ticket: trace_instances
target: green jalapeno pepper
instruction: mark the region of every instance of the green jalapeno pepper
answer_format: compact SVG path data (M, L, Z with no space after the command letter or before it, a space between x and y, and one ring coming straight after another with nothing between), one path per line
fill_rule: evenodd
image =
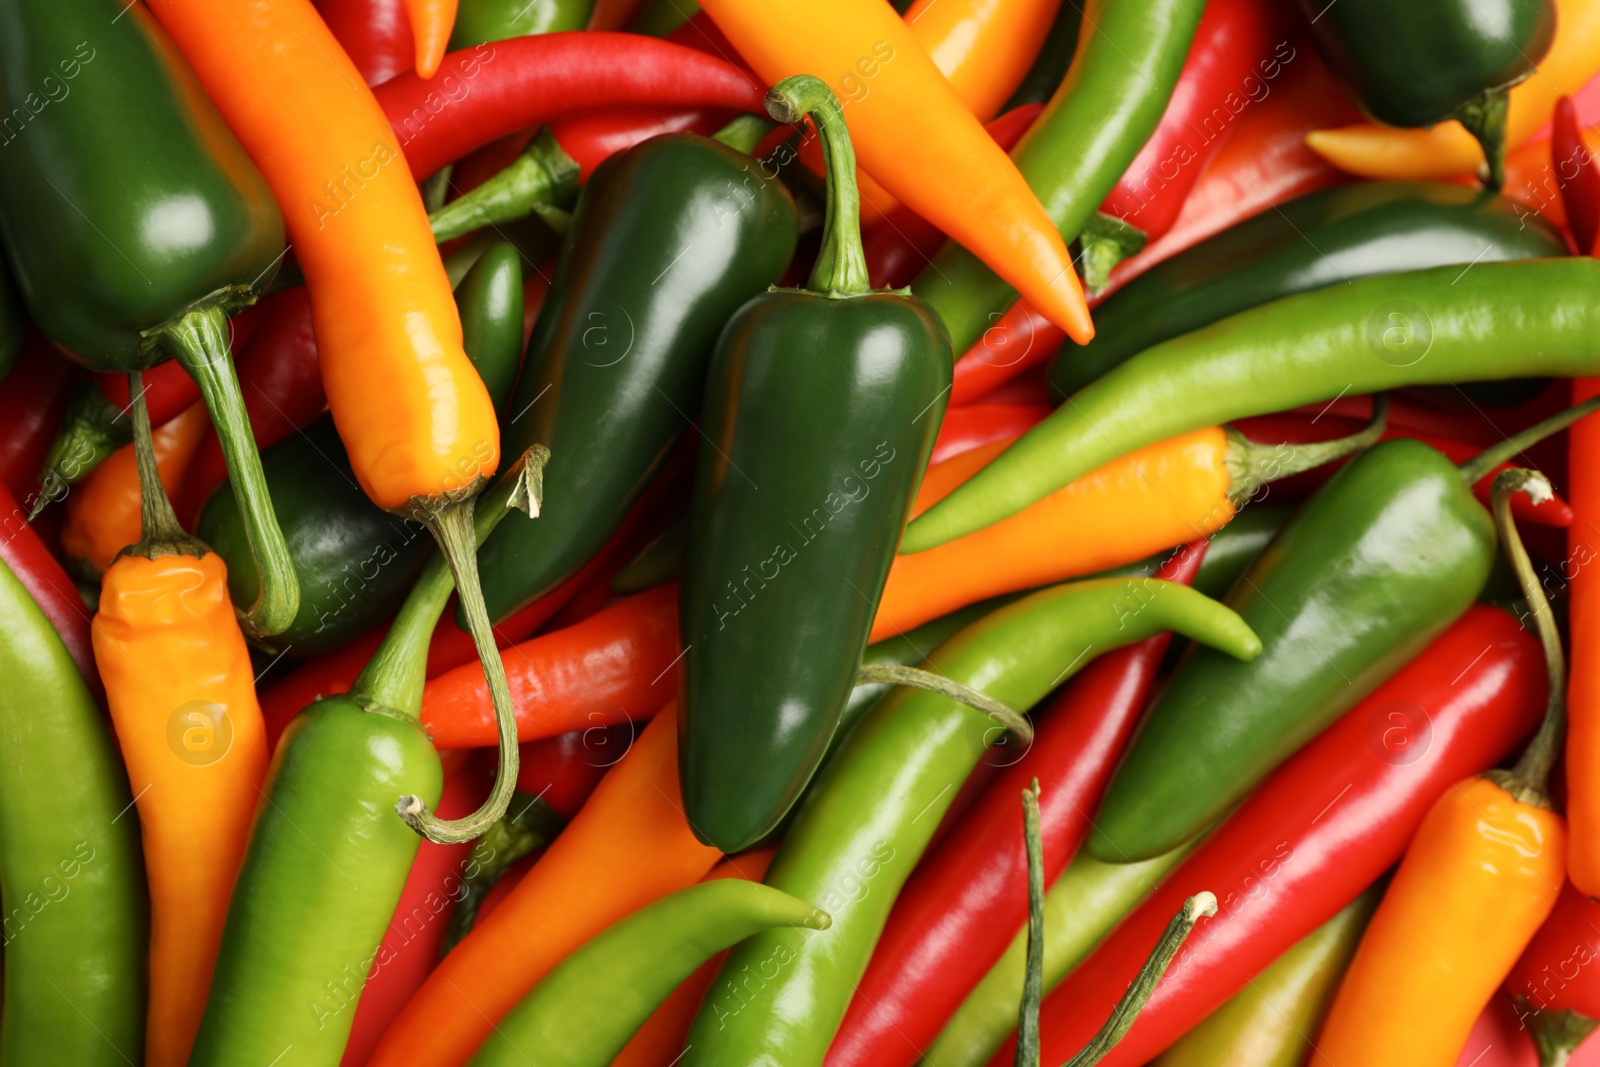
M4 1004L0 1016L0 1066L21 1067L54 1063L107 1067L140 1061L144 1047L148 910L138 833L127 777L114 750L104 718L59 636L9 567L0 560L0 740L0 897L4 952Z
M1095 311L1096 336L1084 347L1065 345L1050 370L1050 384L1057 397L1064 398L1144 349L1273 300L1365 277L1440 266L1559 256L1566 252L1561 232L1506 197L1453 184L1397 181L1352 183L1310 193L1243 221L1158 264L1117 291Z
M1317 49L1330 68L1351 88L1364 109L1377 120L1391 126L1422 127L1455 117L1483 145L1491 187L1498 189L1503 181L1508 90L1531 74L1552 43L1557 26L1553 0L1413 0L1399 5L1381 0L1340 0L1330 5L1321 0L1297 0L1308 19Z
M555 588L580 569L603 546L697 414L715 338L732 312L779 277L793 252L798 227L788 192L751 159L711 139L689 134L657 136L605 161L585 185L550 288L529 341L525 369L511 403L504 433L510 450L546 442L553 453L546 479L553 506L539 523L507 522L485 546L479 558L489 615L498 621Z
M0 131L0 226L29 315L45 335L74 359L97 371L138 371L175 356L201 389L246 511L250 550L263 580L259 598L244 614L245 629L264 636L280 632L295 617L299 595L286 547L270 506L228 347L227 314L253 301L270 279L284 251L284 222L265 181L227 128L177 50L143 6L100 0L64 6L37 0L6 0L0 4L0 95L27 121Z
M432 540L420 524L404 520L372 504L359 487L330 416L325 417L266 449L261 463L302 596L294 620L272 639L257 639L258 646L299 657L315 655L340 647L393 615L428 558ZM505 404L520 357L523 303L520 259L515 249L503 242L485 253L468 271L455 293L462 318L464 347L498 406ZM235 494L228 483L221 484L202 510L196 532L227 564L230 593L235 604L249 604L257 597L259 582Z
M702 431L710 444L699 452L680 596L680 632L686 649L680 677L680 774L687 817L702 839L730 853L748 847L775 827L815 772L848 700L902 527L929 457L950 385L953 360L945 333L929 307L903 293L870 290L860 241L854 156L837 102L819 79L802 76L780 82L767 97L773 117L797 121L807 112L815 117L828 166L828 201L821 249L807 289L774 289L747 302L728 322L717 345L707 384Z
M1082 22L1094 30L1080 35L1070 68L1046 107L1010 155L1067 241L1076 240L1159 123L1175 87L1204 8L1204 0L1091 0L1083 6ZM955 351L965 352L1016 298L1016 292L967 250L948 242L913 282L912 291L934 307L949 330Z
M916 864L953 796L996 735L991 719L943 695L901 688L870 710L848 737L810 791L767 874L767 884L815 903L834 918L831 928L802 939L778 932L757 935L734 950L709 992L691 1031L682 1067L739 1063L781 1063L789 1067L821 1064L899 889ZM931 653L930 669L1021 710L1030 707L1098 654L1171 629L1244 658L1258 654L1260 641L1232 611L1185 586L1151 578L1082 580L1036 592L973 623Z

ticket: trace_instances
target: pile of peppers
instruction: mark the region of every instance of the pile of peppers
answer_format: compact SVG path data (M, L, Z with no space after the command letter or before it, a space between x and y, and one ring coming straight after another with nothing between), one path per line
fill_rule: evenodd
M912 0L71 0L0 0L0 1066L619 1067L1600 1067L1600 703L1600 0Z

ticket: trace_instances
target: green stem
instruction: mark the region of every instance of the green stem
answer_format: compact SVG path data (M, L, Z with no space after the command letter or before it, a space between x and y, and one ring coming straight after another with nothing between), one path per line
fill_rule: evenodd
M1468 485L1474 485L1497 467L1519 455L1525 450L1600 408L1600 395L1559 412L1523 430L1500 443L1489 448L1462 464L1458 468Z
M1528 1028L1539 1055L1540 1067L1566 1067L1572 1054L1593 1032L1600 1023L1573 1010L1566 1009L1557 1011L1538 1011ZM1517 997L1521 1001L1526 1006L1525 998Z
M928 670L894 663L864 663L858 670L854 684L858 686L880 684L901 685L937 693L989 716L999 723L1026 749L1033 741L1034 732L1029 721L1012 707L975 689Z
M491 795L476 812L459 820L444 820L428 810L421 797L409 793L397 801L396 810L412 829L427 839L442 844L462 843L479 837L505 814L515 787L519 764L518 735L509 687L484 602L477 569L476 549L479 542L472 511L472 495L443 500L416 500L411 516L426 525L434 535L454 580L480 662L488 683L497 725L499 760ZM542 455L513 476L511 502L534 515L538 511L537 495L542 489L542 464L547 451L535 445Z
M1187 899L1181 909L1172 919L1149 957L1101 1029L1087 1046L1066 1063L1063 1067L1093 1067L1125 1036L1197 922L1216 913L1216 899L1212 893L1204 891Z
M1230 474L1229 496L1237 504L1249 500L1261 486L1318 467L1366 448L1377 442L1386 430L1389 403L1386 392L1373 397L1372 415L1368 425L1356 434L1328 441L1291 445L1263 445L1251 441L1232 426L1224 427L1228 442L1225 462ZM1285 448L1289 450L1287 458L1282 454Z
M1504 184L1505 174L1506 131L1509 103L1509 87L1501 87L1487 90L1480 96L1461 106L1453 115L1480 144L1486 159L1484 182L1489 189L1499 191Z
M141 540L120 553L151 559L172 555L204 556L208 550L204 544L186 533L177 518L160 479L147 406L143 393L142 374L136 371L128 374L132 413L132 432L141 497Z
M732 120L713 135L714 139L743 154L751 154L766 135L776 128L774 124L756 115L742 114Z
M1045 898L1040 811L1039 807L1040 787L1036 776L1022 793L1028 884L1029 910L1024 984L1019 1010L1018 1031L1014 1067L1038 1067L1040 1060L1039 1011L1043 993L1044 933L1044 902Z
M40 492L31 503L27 521L33 521L51 502L64 496L66 487L77 484L117 449L131 441L131 424L104 394L92 377L82 377L75 382L59 432L50 445L38 478Z
M579 166L561 147L545 127L529 144L515 161L480 185L430 214L429 219L436 240L441 243L487 226L519 219L540 207L571 208L577 199Z
M242 518L245 535L260 581L258 599L242 616L243 629L254 636L269 637L286 630L297 614L301 594L289 552L272 505L237 377L229 353L229 330L225 310L219 303L211 302L195 307L152 333L152 338L170 349L198 386L219 439Z
M859 295L871 291L861 240L855 154L846 123L836 97L824 82L808 74L785 78L770 89L765 100L768 113L780 123L796 123L809 114L815 123L827 170L827 203L819 252L807 288L832 297Z
M1564 653L1548 600L1511 515L1511 497L1522 491L1535 505L1553 498L1553 490L1543 474L1522 468L1514 468L1502 472L1493 480L1492 505L1496 527L1533 616L1545 656L1549 686L1546 712L1539 730L1509 774L1494 774L1495 780L1526 801L1549 807L1548 781L1556 759L1560 756L1566 728L1565 715L1566 677Z
M1110 272L1121 262L1142 250L1148 240L1147 233L1122 219L1097 211L1091 217L1078 237L1082 252L1079 265L1085 289L1092 295L1099 295L1109 283Z

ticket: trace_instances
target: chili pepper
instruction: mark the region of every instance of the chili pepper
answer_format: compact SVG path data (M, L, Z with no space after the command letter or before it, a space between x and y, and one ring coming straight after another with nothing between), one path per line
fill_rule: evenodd
M1255 444L1228 425L1199 430L1125 454L1011 517L927 551L895 557L872 630L874 638L904 629L989 596L1042 585L1124 564L1224 527L1241 507L1271 482L1350 454L1376 441L1385 428L1381 415L1370 427L1345 438L1313 444ZM931 471L917 505L926 508L969 483L1007 447L1002 441Z
M683 1064L779 1062L798 1067L821 1062L899 889L919 859L952 794L994 740L991 720L941 695L901 689L874 707L851 731L790 827L767 879L769 885L817 902L835 917L830 932L802 945L780 937L757 936L733 951L695 1023ZM983 684L987 696L1024 710L1098 654L1170 629L1221 646L1243 658L1256 654L1256 640L1232 613L1184 586L1150 580L1104 579L1052 587L1002 608L947 640L929 656L929 668L962 685ZM758 971L767 983L752 990L738 980L747 967ZM1117 609L1137 602L1143 608L1119 619ZM762 962L783 959L776 977Z
M1460 122L1446 121L1426 129L1403 129L1372 123L1316 130L1307 136L1308 146L1344 171L1365 177L1382 178L1440 179L1469 174L1484 165L1486 157L1478 141ZM1600 68L1600 4L1593 0L1554 0L1557 34L1537 66L1538 76L1523 80L1510 89L1508 113L1502 117L1504 146L1515 149L1547 121L1557 97L1577 92ZM1492 17L1510 19L1515 12L1537 9L1528 4L1501 4ZM1458 58L1459 41L1446 45L1442 36L1438 47L1450 49L1441 54ZM1411 54L1392 39L1395 56ZM1503 41L1486 35L1492 52ZM1413 72L1405 71L1401 76L1411 81ZM1513 31L1503 43L1517 39ZM1499 25L1514 31L1505 21Z
M431 806L439 800L442 772L439 759L417 721L426 665L424 648L450 596L454 580L444 559L435 557L419 579L382 644L347 694L320 700L297 717L274 755L271 777L240 873L192 1063L197 1065L272 1057L290 1045L311 1062L331 1062L343 1047L352 1023L354 999L380 953L383 936L420 843L396 814L395 797L405 791ZM514 472L481 498L473 537L480 540L514 505L538 511L540 454L532 449ZM348 877L324 879L328 864ZM303 891L309 877L320 887L316 894Z
M253 632L276 633L294 614L298 596L262 481L227 348L225 314L253 301L283 253L283 221L267 187L168 40L143 7L123 12L113 0L61 10L34 0L11 0L0 7L0 34L11 46L0 59L6 98L36 97L45 79L80 98L72 107L43 107L30 121L33 136L18 136L0 164L0 224L31 318L56 346L93 370L126 372L145 369L174 355L198 386L228 447L229 467L245 499L252 553L266 576L262 598L245 617Z
M1230 998L1279 955L1350 903L1401 856L1437 796L1459 777L1488 768L1532 729L1542 709L1546 686L1537 642L1506 612L1480 605L1472 608L1416 659L1287 762L1217 829L1045 1000L1041 1014L1045 1062L1057 1062L1094 1032L1179 901L1201 884L1219 887L1220 912L1189 941L1121 1044L1104 1062L1104 1067L1126 1067L1147 1062ZM992 1062L1009 1062L1009 1048L1003 1047Z
M578 815L502 902L445 958L382 1039L370 1067L461 1065L519 999L564 958L604 928L652 901L698 881L716 862L720 853L698 841L683 817L677 783L676 713L671 704L655 716L625 756L607 774ZM598 869L611 872L603 881L593 877Z
M90 617L71 579L45 544L7 488L0 486L0 554L0 558L27 591L62 639L85 680L97 697L101 694L100 676L96 669L90 633Z
M1083 18L1083 10L1077 4L1065 3L1060 5L1032 64L1003 110L1009 111L1030 104L1043 104L1050 99L1066 75L1077 46Z
M851 133L860 146L861 165L895 197L968 248L983 272L993 269L1022 292L1047 318L1081 341L1094 331L1064 242L1025 183L1023 171L1006 159L922 53L904 22L881 5L845 0L779 11L744 0L717 0L704 8L761 76L773 81L803 70L829 71L831 90L852 102ZM961 324L951 331L962 349L971 341Z
M774 118L815 117L829 159L830 181L823 244L806 289L774 289L747 302L723 329L709 371L701 432L718 447L700 452L686 548L679 626L685 648L679 688L684 727L681 771L687 818L703 838L729 852L747 848L773 828L812 776L848 698L900 528L931 449L949 383L951 359L944 333L929 307L900 293L870 290L861 253L852 149L837 101L818 79L800 75L775 87L768 99ZM775 664L768 653L781 646L794 654Z
M1161 634L1105 655L1087 666L1050 705L1027 753L1008 766L930 854L926 854L897 898L827 1056L829 1067L870 1063L896 1067L913 1063L938 1034L943 1023L1002 954L1014 933L1028 918L1028 869L1015 810L1015 796L1029 781L1039 784L1043 881L1053 884L1083 839L1091 812L1143 708L1171 635ZM1158 570L1154 579L1190 584L1207 549L1202 540L1179 552Z
M998 4L942 4L937 0L917 0L904 13L903 20L970 112L984 122L994 117L1031 69L1062 6L1060 0L1019 0Z
M537 796L519 791L513 798L506 816L473 843L468 869L462 881L462 891L450 918L440 954L448 953L473 927L485 898L514 864L546 847L562 829L567 821L559 816Z
M1445 184L1404 182L1363 182L1313 192L1237 224L1148 270L1105 302L1098 311L1096 337L1086 346L1064 351L1051 368L1052 391L1063 399L1144 349L1270 301L1364 277L1448 265L1561 256L1566 250L1560 233L1540 220L1528 220L1513 202L1489 192Z
M1494 520L1533 614L1544 650L1549 678L1546 715L1539 731L1511 771L1494 770L1457 782L1444 791L1425 816L1363 938L1317 1039L1318 1052L1334 1064L1453 1065L1466 1043L1473 1024L1554 907L1563 879L1567 828L1548 792L1548 777L1559 755L1564 731L1565 661L1548 602L1509 515L1509 494L1522 491L1537 499L1550 490L1544 476L1515 468L1496 477Z
M227 909L268 759L247 647L227 596L222 559L181 531L161 486L144 406L136 400L134 410L136 456L141 487L142 537L105 571L92 639L113 723L134 792L151 898L150 999L144 1054L150 1065L186 1064L212 974Z
M1596 249L1597 238L1600 234L1600 168L1578 125L1576 111L1569 97L1562 96L1557 102L1552 123L1551 162L1557 174L1562 178L1561 197L1569 227L1581 255L1592 255Z
M37 488L36 479L53 434L63 415L73 380L70 364L55 354L37 333L30 333L24 341L17 365L0 388L0 424L10 428L0 444L0 479L13 496L31 504Z
M624 107L589 113L579 113L553 121L549 128L554 140L578 166L580 182L586 182L598 166L607 159L653 137L669 133L694 133L709 137L725 125L730 113L725 109L703 108L668 110L656 107Z
M98 467L67 500L65 521L61 534L61 545L69 560L76 562L86 575L96 579L110 566L119 552L141 538L141 493L134 450L131 445L119 450ZM199 404L153 433L154 455L163 489L170 492L183 476L208 421L203 404Z
M933 464L941 464L957 456L970 453L996 442L1014 439L1048 417L1052 409L1048 405L1015 403L980 403L948 411L940 426L929 462Z
M655 138L608 161L586 185L547 299L528 346L528 366L509 408L517 415L509 441L548 441L554 456L546 479L551 495L563 504L545 523L508 525L486 544L480 562L491 619L506 616L566 581L602 546L689 426L689 415L697 409L718 333L738 308L779 279L794 250L797 228L792 202L781 184L765 175L754 160L706 137L681 133Z
M329 30L339 42L367 85L376 86L412 69L416 53L411 24L404 0L318 0L317 9Z
M594 0L480 0L462 0L455 14L454 27L450 34L449 47L452 51L520 36L579 30L583 30L590 16Z
M1156 127L1172 93L1205 4L1191 0L1099 0L1085 9L1084 19L1097 30L1080 38L1072 67L1043 112L1011 156L1062 237L1075 239ZM939 311L957 351L965 351L1016 297L1012 287L965 248L963 235L945 227L952 240L916 278L911 288ZM1058 326L1071 327L1025 291L1020 294ZM1088 341L1082 330L1066 331L1080 343ZM943 172L939 166L925 166L920 175Z
M1530 1032L1539 1051L1541 1067L1564 1067L1568 1058L1594 1030L1600 1017L1600 989L1589 966L1600 952L1600 903L1588 898L1569 881L1563 885L1554 907L1505 981L1505 991L1515 999L1519 1024Z
M607 770L632 743L637 730L630 724L609 728L596 726L522 744L522 768L518 781L518 791L537 797L564 821L570 821L581 808Z
M1432 269L1364 279L1275 301L1150 348L1091 383L973 478L907 527L900 551L915 553L1001 520L1093 469L1139 447L1216 422L1410 384L1489 380L1517 376L1570 376L1600 369L1590 338L1593 334L1588 303L1576 294L1589 291L1600 268L1594 260L1562 259Z
M737 879L720 879L676 891L612 925L568 956L506 1016L470 1062L481 1067L526 1062L527 1050L537 1049L542 1063L579 1065L610 1062L668 993L712 955L748 937L778 928L828 929L830 916L805 902L761 884Z
M1052 359L1065 341L1065 335L1032 309L1025 301L1018 301L955 362L948 420L962 408L1028 370Z
M135 822L119 819L130 803L130 790L99 710L68 650L10 563L9 551L0 562L0 671L7 681L0 699L0 742L6 753L6 773L0 776L0 883L6 897L4 1023L0 1028L0 1061L9 1067L54 1062L106 1066L140 1060L145 1028L147 906Z
M587 27L591 31L614 31L623 29L643 0L596 0Z
M448 48L457 9L457 0L403 0L415 44L414 65L416 73L425 80L435 75Z

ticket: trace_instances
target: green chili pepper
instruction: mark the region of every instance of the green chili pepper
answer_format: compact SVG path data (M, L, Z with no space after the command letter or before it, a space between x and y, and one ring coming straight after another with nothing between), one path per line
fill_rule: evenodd
M106 721L57 633L7 565L0 560L0 753L0 898L3 902L4 1004L0 1017L0 1066L29 1067L40 1064L120 1065L142 1061L144 1046L148 909L138 834L126 775L109 738Z
M211 990L190 1063L194 1067L269 1063L292 1046L295 1063L337 1064L348 1037L360 991L375 962L384 964L382 941L421 839L397 813L396 796L409 811L419 799L430 810L437 805L443 778L439 757L419 722L429 640L455 586L444 560L435 556L415 585L381 645L347 693L319 700L294 718L275 750L265 795L232 898ZM481 496L474 516L479 544L513 505L537 514L543 450L535 447L501 483Z
M1600 260L1569 258L1442 268L1369 278L1275 301L1149 348L1085 387L967 482L909 524L900 551L919 552L998 521L1123 454L1194 429L1335 398L1414 385L1538 376L1571 377L1600 373L1600 307L1591 296L1600 289Z
M1365 110L1381 123L1402 127L1423 127L1451 118L1458 119L1484 147L1491 187L1498 189L1503 182L1508 90L1529 76L1553 43L1557 13L1551 0L1415 0L1402 4L1373 0L1327 4L1320 0L1297 0L1309 20L1316 48L1332 70L1353 90Z
M4 380L15 366L20 354L22 341L28 322L4 256L0 254L0 380Z
M950 385L953 361L947 338L931 308L901 292L870 290L860 238L854 155L836 99L819 79L800 76L780 82L768 95L768 110L781 121L815 118L828 167L828 199L821 248L807 289L774 289L747 302L723 329L710 370L701 432L712 445L699 452L680 599L680 631L686 649L680 679L680 774L687 818L701 838L727 852L741 851L768 833L791 807L819 764L850 694L902 526L930 454Z
M264 180L215 110L181 56L143 6L101 0L64 6L37 0L6 0L0 4L0 98L20 106L0 134L0 224L27 310L42 332L71 357L97 371L137 371L175 356L199 385L223 446L231 478L245 501L251 554L266 580L243 620L247 630L260 635L278 634L295 617L299 595L283 537L272 513L229 352L226 316L259 296L284 252L284 221Z
M1204 8L1204 0L1093 0L1083 5L1082 21L1095 29L1079 37L1070 69L1041 114L1011 156L1067 242L1076 239L1157 126L1176 84ZM1016 292L967 250L948 242L913 282L912 291L932 305L948 328L955 351L965 352L1016 298Z
M452 51L520 36L585 29L594 0L460 0L449 45Z
M628 32L657 37L666 37L693 18L701 10L695 0L644 0L627 25Z
M285 650L298 657L317 655L347 643L394 615L429 556L433 542L422 525L399 518L373 504L359 487L330 416L269 447L262 458L263 471L302 595L295 620L272 640L256 642L271 651ZM469 270L455 292L463 323L464 347L498 406L503 406L517 371L522 335L522 278L519 255L503 242L485 253ZM250 604L258 594L258 577L251 560L246 533L232 487L222 483L202 510L196 533L227 563L230 592L235 604Z
M1086 347L1065 346L1051 367L1051 388L1063 399L1142 350L1240 312L1284 297L1366 277L1450 265L1565 255L1565 240L1556 229L1505 197L1453 184L1417 182L1356 182L1310 193L1237 224L1160 263L1118 290L1095 313L1096 335Z
M716 335L738 307L779 277L793 252L798 227L787 190L764 174L756 162L709 138L675 133L651 139L604 162L585 185L548 294L530 338L525 366L503 431L510 450L545 441L553 451L547 481L554 507L539 523L507 522L485 546L479 559L490 618L501 619L555 588L579 570L604 545L697 413Z
M816 903L834 917L831 929L804 940L777 933L759 935L735 949L709 993L692 1030L682 1067L775 1062L794 1067L820 1064L901 886L923 852L950 801L994 736L992 720L946 697L921 690L898 689L864 716L809 793L768 872L767 884ZM929 658L930 669L1021 710L1030 707L1098 654L1171 629L1247 658L1258 653L1259 640L1232 611L1185 586L1145 579L1097 579L1050 587L994 612L939 646ZM1136 597L1144 608L1127 614L1128 597Z
M1242 990L1162 1054L1151 1067L1296 1067L1316 1061L1313 1044L1340 980L1383 893L1374 886L1288 950Z
M829 928L830 916L801 900L762 884L731 878L710 881L674 892L608 927L566 958L501 1021L470 1063L471 1067L497 1067L537 1062L543 1067L594 1067L611 1062L652 1012L692 972L718 952L757 933L778 928L796 929L795 937Z
M1076 3L1062 3L1034 62L1014 93L1001 110L1003 113L1027 104L1048 102L1065 78L1077 49L1083 18L1083 9Z

